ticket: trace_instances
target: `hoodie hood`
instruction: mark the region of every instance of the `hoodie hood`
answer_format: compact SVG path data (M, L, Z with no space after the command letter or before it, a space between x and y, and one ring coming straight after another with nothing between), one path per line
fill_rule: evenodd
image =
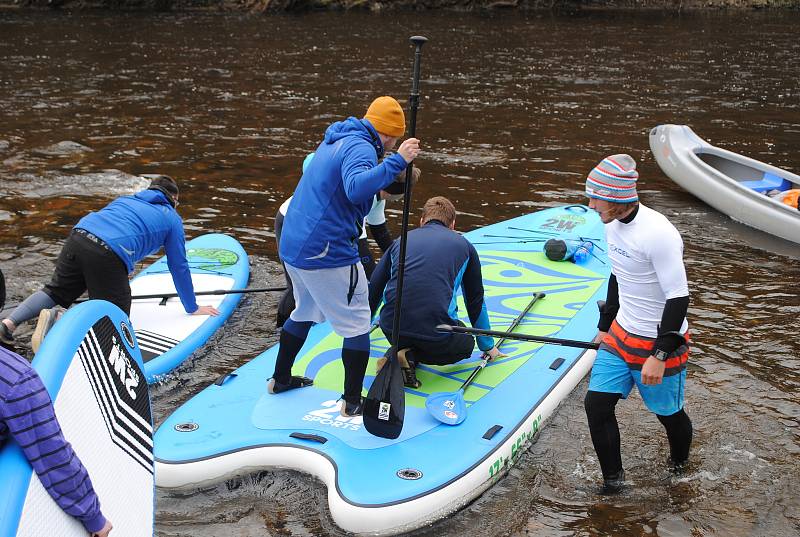
M328 127L325 134L324 141L328 144L333 144L346 137L351 136L359 137L374 147L379 159L383 157L384 151L383 145L377 133L368 120L360 120L354 117L350 117L345 120L334 123Z
M167 200L166 195L162 192L155 190L145 190L137 193L133 196L136 198L152 204L156 204L165 205L172 207L172 204Z

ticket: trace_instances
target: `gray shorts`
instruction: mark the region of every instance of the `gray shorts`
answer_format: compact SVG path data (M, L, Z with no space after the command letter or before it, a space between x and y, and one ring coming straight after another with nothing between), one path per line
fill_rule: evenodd
M351 266L309 270L296 268L286 263L286 270L292 282L295 307L289 318L297 322L310 322L320 323L327 320L338 335L344 338L355 337L370 332L370 312L368 296L368 282L361 262Z

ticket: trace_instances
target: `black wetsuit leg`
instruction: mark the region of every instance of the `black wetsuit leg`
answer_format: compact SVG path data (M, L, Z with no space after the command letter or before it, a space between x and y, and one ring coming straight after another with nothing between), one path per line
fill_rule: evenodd
M688 459L693 433L692 423L684 409L681 410L669 416L656 415L658 419L665 428L669 443L672 463L679 466L685 463Z
M5 279L2 270L0 270L0 310L3 310L5 304L6 296L6 292Z
M398 343L399 349L408 348L412 349L406 355L407 359L415 363L420 363L432 365L446 365L455 363L468 357L472 354L475 346L475 341L473 337L467 334L454 333L442 340L432 341L406 337L401 334ZM384 329L384 333L389 341L392 341L390 331ZM464 326L461 321L456 321L459 325Z
M295 306L292 283L289 277L284 264L282 263L284 270L284 275L286 282L286 289L282 294L279 300L276 316L276 327L279 328L283 326L285 322L289 317ZM275 234L278 247L278 253L280 250L280 239L282 231L284 216L278 211L275 220Z
M598 392L589 390L585 398L585 409L592 440L601 468L604 479L611 479L619 475L622 470L620 433L615 414L615 406L621 397L621 394Z

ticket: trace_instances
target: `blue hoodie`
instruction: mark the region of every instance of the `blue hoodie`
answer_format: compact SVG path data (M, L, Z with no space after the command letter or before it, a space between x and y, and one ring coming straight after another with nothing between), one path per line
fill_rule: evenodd
M383 155L384 148L377 133L369 121L351 118L332 124L326 131L324 140L317 149L314 157L302 176L284 220L279 255L284 262L301 269L316 269L348 266L359 262L358 245L364 218L369 211L375 194L393 182L395 177L406 168L407 164L401 155L395 153L378 164L378 158Z
M99 211L90 213L79 221L75 227L88 231L104 241L124 263L129 273L133 271L135 263L147 256L158 252L163 245L166 251L168 267L182 304L187 313L192 313L198 309L186 255L184 230L181 218L162 192L154 190L144 190L132 196L126 196L118 198Z

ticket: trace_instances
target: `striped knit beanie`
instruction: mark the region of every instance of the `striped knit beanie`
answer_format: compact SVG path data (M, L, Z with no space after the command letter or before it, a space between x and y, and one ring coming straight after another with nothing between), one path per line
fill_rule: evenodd
M626 154L617 154L604 158L589 174L586 181L586 195L591 198L600 199L616 203L629 203L639 201L636 189L636 182L638 178L635 159Z

